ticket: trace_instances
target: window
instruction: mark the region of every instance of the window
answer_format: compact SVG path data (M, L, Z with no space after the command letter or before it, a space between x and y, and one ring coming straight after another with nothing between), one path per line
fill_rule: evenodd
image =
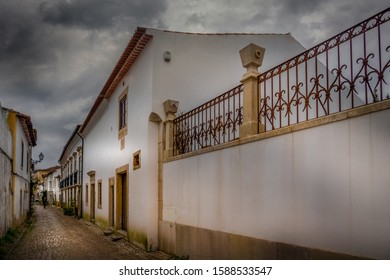
M102 180L98 180L98 208L100 208L101 210L102 206Z
M124 129L127 123L126 117L127 115L127 95L126 95L121 98L119 103L120 107L120 116L119 125L119 129Z
M138 150L137 152L133 154L133 170L139 169L141 166L141 150Z
M127 97L128 87L126 87L126 88L118 98L119 108L118 113L119 111L118 130L118 139L123 139L127 134L127 127L128 107L128 101Z
M30 154L31 150L27 150L27 164L26 162L27 173L31 172L30 171L30 162L31 164Z

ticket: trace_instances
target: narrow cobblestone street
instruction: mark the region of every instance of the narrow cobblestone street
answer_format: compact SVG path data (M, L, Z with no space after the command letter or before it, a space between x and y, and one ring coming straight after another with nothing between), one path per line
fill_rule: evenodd
M105 235L103 229L87 221L64 215L61 208L49 207L44 208L40 205L33 205L34 208L31 225L25 228L24 232L8 253L6 259L13 260L126 260L169 259L169 256L161 252L154 252L148 253L133 245L123 239L115 241L112 241L109 236Z

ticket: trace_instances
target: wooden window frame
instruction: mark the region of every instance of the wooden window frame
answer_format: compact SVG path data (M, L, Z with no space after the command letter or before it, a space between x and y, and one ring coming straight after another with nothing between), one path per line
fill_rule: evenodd
M122 92L118 98L118 139L121 139L127 135L128 131L128 87L126 87L126 89Z
M141 167L141 150L136 151L133 155L133 170L140 169Z

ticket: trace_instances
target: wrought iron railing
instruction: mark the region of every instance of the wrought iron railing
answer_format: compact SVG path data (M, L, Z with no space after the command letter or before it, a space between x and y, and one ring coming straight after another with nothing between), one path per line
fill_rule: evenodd
M259 120L265 127L266 131L272 130L293 124L384 100L390 98L389 80L390 64L389 60L390 50L390 31L388 22L390 18L389 8L322 43L264 73L259 76L260 105Z
M75 171L73 174L73 182L74 184L78 184L78 171Z
M268 131L380 101L390 98L389 74L390 70L390 31L388 22L390 18L389 8L322 43L271 69L259 76L258 81L260 96L258 120L264 127ZM239 128L243 120L243 86L239 85L231 90L179 117L174 120L173 143L174 155L195 151L214 145L225 143L239 138Z
M242 122L242 94L243 86L240 85L198 107L176 118L173 123L174 137L174 155L177 155L197 150L214 145L225 143L239 138L239 127Z
M81 172L77 171L76 171L62 180L61 180L60 184L60 188L68 187L71 186L79 184L81 181Z

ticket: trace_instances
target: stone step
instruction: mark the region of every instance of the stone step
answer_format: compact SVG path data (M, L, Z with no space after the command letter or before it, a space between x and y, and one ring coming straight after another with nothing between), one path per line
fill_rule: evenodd
M115 233L111 230L105 230L103 231L104 235L106 235L107 236L112 234Z
M123 239L123 236L119 235L114 235L116 234L112 235L111 234L110 239L115 242L119 240Z

